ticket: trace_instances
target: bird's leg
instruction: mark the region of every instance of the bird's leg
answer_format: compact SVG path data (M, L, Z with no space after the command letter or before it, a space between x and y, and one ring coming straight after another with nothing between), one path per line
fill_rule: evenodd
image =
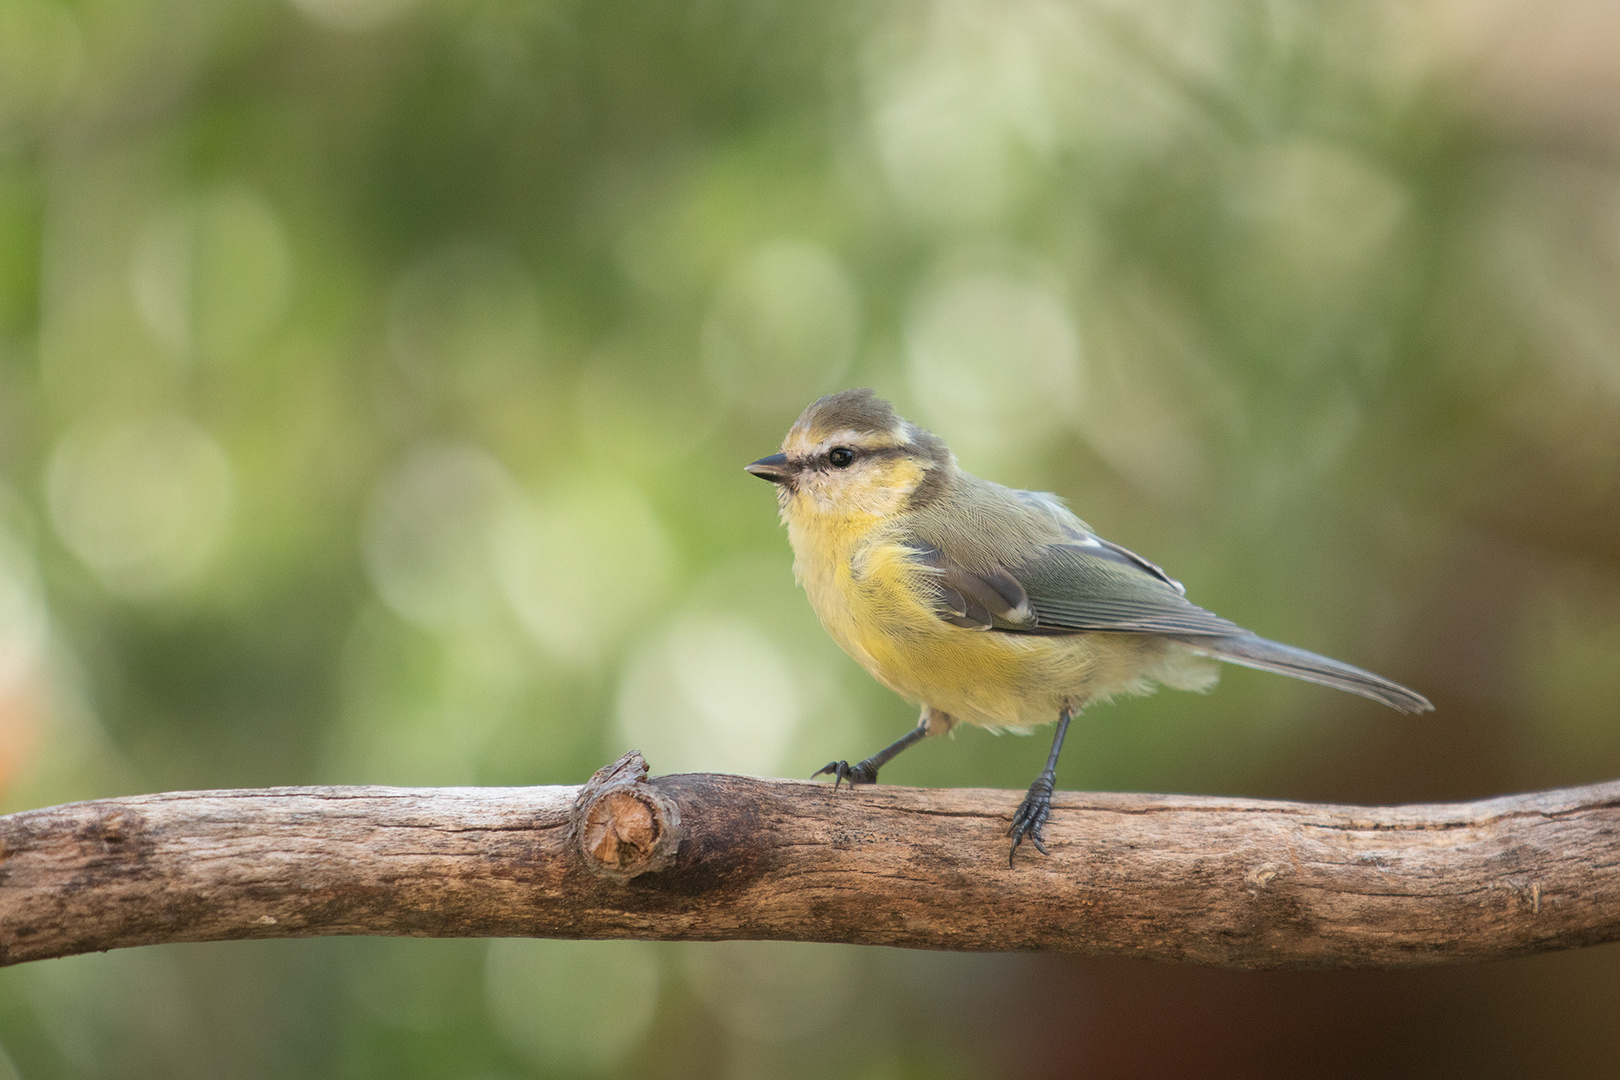
M825 774L835 775L835 788L846 779L852 787L858 783L875 783L879 769L904 750L928 736L928 725L924 722L884 749L853 766L842 760L830 762L812 774L812 778Z
M812 778L824 774L835 775L835 788L843 781L847 781L853 786L858 783L876 783L878 770L904 750L932 734L948 730L955 725L954 719L930 708L924 708L917 727L884 749L853 766L846 761L833 761L812 774Z
M1055 783L1055 771L1062 745L1072 717L1072 711L1066 707L1061 713L1046 765L1031 785L1027 795L1014 815L1009 833L1013 840L1008 862L1011 867L1018 847L1026 835L1042 854L1050 854L1044 845L1043 826L1050 814L1050 805Z

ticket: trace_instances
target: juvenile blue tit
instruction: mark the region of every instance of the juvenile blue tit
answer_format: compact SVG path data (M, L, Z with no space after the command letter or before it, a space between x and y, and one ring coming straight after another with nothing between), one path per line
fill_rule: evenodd
M795 556L794 569L825 629L844 650L886 687L922 706L917 728L853 767L840 759L817 771L851 784L876 782L879 769L907 747L966 722L999 731L1058 721L1049 757L1011 820L1011 858L1026 835L1041 852L1059 755L1071 718L1090 703L1165 686L1206 691L1218 678L1217 660L1278 673L1365 696L1406 714L1432 710L1428 699L1383 677L1335 660L1268 640L1187 601L1183 586L1153 563L1096 535L1052 494L1011 489L965 472L939 437L903 419L869 389L829 394L808 407L789 431L779 452L749 464L747 471L776 485L780 510Z

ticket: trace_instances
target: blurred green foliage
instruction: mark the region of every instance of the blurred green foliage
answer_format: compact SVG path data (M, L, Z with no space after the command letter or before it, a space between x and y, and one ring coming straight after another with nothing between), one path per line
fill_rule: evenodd
M1599 5L1162 0L894 0L878 4L533 0L0 0L0 780L7 809L146 790L305 783L572 784L633 745L660 771L727 770L803 777L830 757L862 756L906 730L913 715L834 649L794 586L770 491L742 474L817 393L870 384L947 438L972 471L1061 493L1101 532L1167 565L1198 601L1261 632L1383 671L1433 696L1438 715L1403 721L1355 698L1235 669L1211 697L1169 694L1095 710L1071 736L1061 784L1369 801L1468 797L1620 774L1620 160L1620 36ZM1612 951L1466 972L1270 977L788 945L351 940L173 947L29 965L0 975L0 1077L834 1076L1211 1075L1599 1075L1617 1051ZM1046 745L968 731L900 758L885 781L1023 787ZM1215 998L1231 1006L1220 1024L1178 1020Z

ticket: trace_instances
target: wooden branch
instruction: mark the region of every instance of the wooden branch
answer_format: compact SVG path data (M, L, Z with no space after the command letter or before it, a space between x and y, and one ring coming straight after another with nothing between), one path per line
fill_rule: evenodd
M647 778L639 755L627 755L582 788L306 788L176 793L73 804L0 817L0 963L165 942L346 934L691 939L785 939L969 950L1056 950L1241 967L1390 967L1486 960L1620 939L1620 782L1464 804L1363 808L1221 798L1059 792L1047 831L1050 858L1023 849L1009 869L1005 831L1022 792L865 787L835 791L828 785L702 774Z

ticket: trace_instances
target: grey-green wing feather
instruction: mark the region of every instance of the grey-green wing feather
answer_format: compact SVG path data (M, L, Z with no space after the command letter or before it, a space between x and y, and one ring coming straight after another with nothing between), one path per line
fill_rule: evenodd
M1032 557L1015 566L983 565L970 569L937 544L918 538L910 540L921 561L935 570L936 610L942 619L965 628L1030 633L1121 632L1223 636L1243 633L1242 628L1187 601L1163 572L1114 545L1096 539L1086 543L1057 543L1038 548Z
M1135 556L1099 539L1089 544L1053 544L1010 572L1024 588L1037 620L1037 628L1049 631L1091 631L1224 636L1243 633L1243 628L1187 601L1162 571L1145 569Z

